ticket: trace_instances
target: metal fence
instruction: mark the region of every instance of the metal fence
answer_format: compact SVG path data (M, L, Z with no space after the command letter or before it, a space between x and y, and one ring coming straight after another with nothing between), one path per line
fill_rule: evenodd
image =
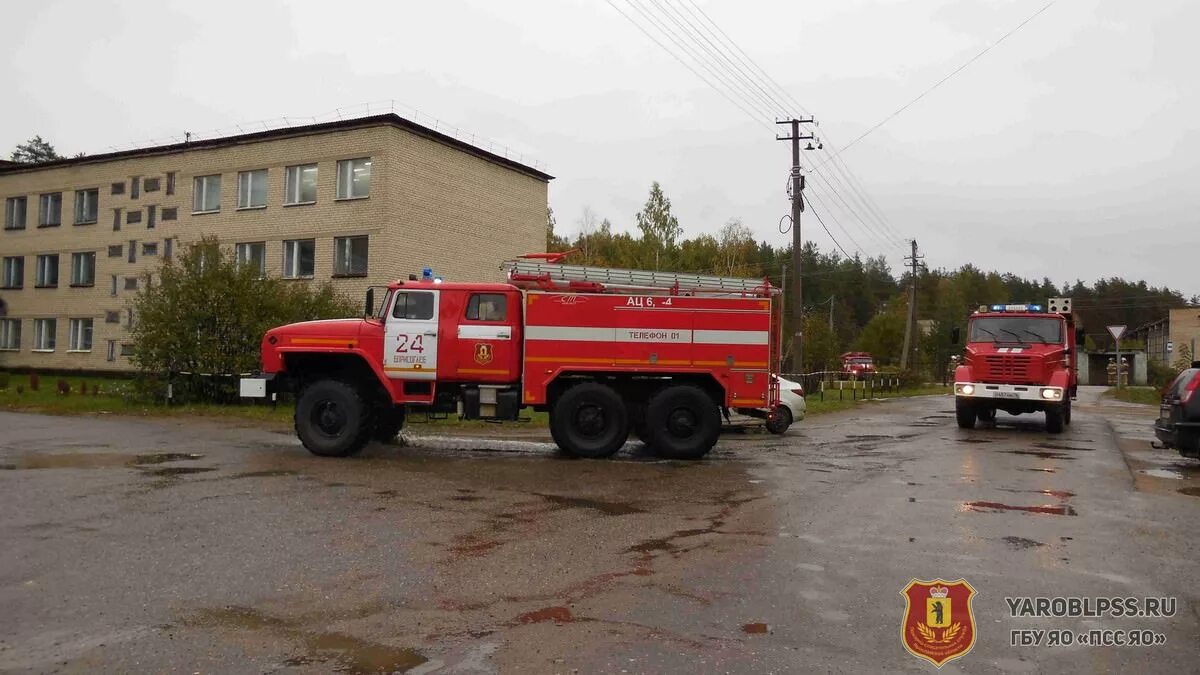
M898 374L886 373L876 373L848 378L843 371L821 371L807 374L782 374L783 378L802 384L806 397L822 400L853 400L879 398L898 394L901 387L901 380Z

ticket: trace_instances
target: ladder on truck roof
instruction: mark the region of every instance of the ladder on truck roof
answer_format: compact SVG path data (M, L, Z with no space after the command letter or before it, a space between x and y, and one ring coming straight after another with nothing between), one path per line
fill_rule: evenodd
M751 279L668 272L624 269L561 264L557 262L561 257L554 254L532 254L518 259L504 262L501 266L506 272L510 283L523 288L533 288L552 291L601 292L622 290L646 293L665 293L674 295L705 294L717 294L766 297L782 292L764 279Z

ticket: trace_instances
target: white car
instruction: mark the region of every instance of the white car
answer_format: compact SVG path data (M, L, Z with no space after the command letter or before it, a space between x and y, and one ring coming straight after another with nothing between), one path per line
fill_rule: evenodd
M766 427L772 434L784 434L792 424L805 418L807 408L802 385L798 383L779 377L780 395L780 403L774 408L774 413L766 423ZM764 409L735 409L740 414L761 419L768 418L768 411Z

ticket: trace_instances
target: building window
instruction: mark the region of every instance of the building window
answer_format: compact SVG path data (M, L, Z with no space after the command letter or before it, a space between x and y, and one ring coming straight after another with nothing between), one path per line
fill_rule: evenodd
M126 219L127 224L136 224L142 222L142 214L141 210L131 210L127 212Z
M5 230L16 230L25 229L26 225L27 201L27 197L22 196L20 197L11 197L6 199L5 226Z
M368 236L358 236L356 237L343 237L335 238L334 243L335 247L334 276L366 276L368 267Z
M114 297L118 295L118 275L113 274L115 275L111 275L110 291L110 295ZM117 321L113 321L114 324Z
M310 164L285 167L285 204L302 204L315 203L317 199L317 177L318 169L316 164Z
M91 351L92 347L93 327L93 319L89 318L69 319L69 351Z
M122 182L115 182L111 184L110 195L123 195L125 192L125 184L122 180Z
M21 339L21 323L19 319L0 319L0 350L19 350Z
M110 362L115 361L116 353L116 341L111 339L107 340L107 347L106 360Z
M266 277L265 252L265 242L254 242L250 243L238 243L235 247L237 265L247 265L256 271L259 277Z
M119 258L123 256L123 245L110 245L107 249L107 254L109 258Z
M79 225L96 223L98 219L98 189L89 189L75 191L75 219L74 224Z
M96 256L95 252L72 253L71 287L89 287L94 286Z
M119 311L113 310L109 310L105 312L105 323L112 324L118 324L120 320L120 315Z
M466 320L481 321L506 321L506 296L502 294L473 294L469 300L465 316Z
M161 217L163 221L173 221L177 220L177 207L171 207L169 208L163 208L162 211Z
M163 240L163 255L165 259L170 260L173 255L173 238L168 238Z
M156 177L151 178L146 178L143 187L145 192L157 192L160 188L160 178Z
M315 240L309 239L307 240L291 240L283 242L283 277L288 278L310 278L314 277L315 261Z
M267 198L267 169L247 171L238 173L238 209L250 209L266 207Z
M131 178L130 185L130 196L132 199L136 199L140 197L141 187L141 178L136 176Z
M128 262L132 263L136 262L136 248L137 240L130 240L128 246Z
M33 349L36 351L52 351L55 349L56 327L56 319L49 319L43 318L34 320L34 342Z
M176 172L168 172L166 175L166 195L170 196L175 194L176 182Z
M125 311L127 311L127 320L126 327L130 329L134 328L134 322L135 318L134 311L131 307Z
M153 205L149 205L147 208L147 229L151 229L155 227L156 223L157 210L157 206Z
M13 257L4 257L3 262L3 277L2 281L4 289L19 289L23 288L24 278L24 256L15 256Z
M121 344L120 351L120 355L124 357L128 357L133 356L133 344Z
M120 231L121 227L121 220L122 208L113 208L113 223L112 225L113 231Z
M343 160L337 162L337 182L336 199L348 199L363 198L369 195L372 162L370 158L360 158L358 159Z
M61 225L61 218L62 196L61 192L40 195L39 227L51 227Z
M158 242L144 242L142 245L142 255L147 256L156 256L158 253Z
M221 187L221 175L198 176L194 180L193 207L193 213L203 213L216 212L220 210Z
M58 287L58 278L59 256L56 254L44 254L37 256L36 262L35 279L35 287L43 288Z
M124 282L124 290L131 290L136 291L138 288L138 277L125 277Z

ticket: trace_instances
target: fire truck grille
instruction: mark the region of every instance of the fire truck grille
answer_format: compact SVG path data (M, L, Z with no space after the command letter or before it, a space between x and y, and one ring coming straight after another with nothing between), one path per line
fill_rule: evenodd
M986 355L985 360L988 373L988 380L1001 383L1024 384L1034 383L1035 379L1033 371L1033 358L1028 356L1006 355Z

